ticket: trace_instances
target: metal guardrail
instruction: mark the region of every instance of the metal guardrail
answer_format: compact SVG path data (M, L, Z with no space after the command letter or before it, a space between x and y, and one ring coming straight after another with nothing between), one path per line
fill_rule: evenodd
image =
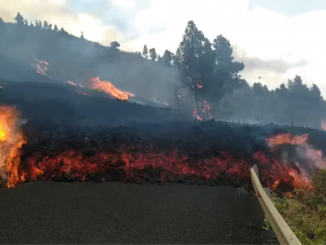
M265 214L266 219L268 220L280 244L297 245L301 245L301 243L291 229L277 210L272 202L269 197L269 189L264 190L259 180L258 169L256 164L250 169L251 175L251 179L259 201Z

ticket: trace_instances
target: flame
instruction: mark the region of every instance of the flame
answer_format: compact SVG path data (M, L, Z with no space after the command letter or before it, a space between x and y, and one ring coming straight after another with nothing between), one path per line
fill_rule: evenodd
M35 58L34 62L35 63L30 65L35 69L35 70L37 73L45 76L51 79L51 77L47 74L49 63L47 61Z
M272 185L270 188L274 190L278 188L281 183L282 182L286 182L292 184L290 185L294 187L294 189L300 189L304 190L309 191L313 190L313 187L311 179L310 179L294 170L295 169L290 169L284 166L282 166L282 170L278 173L278 177Z
M100 90L110 95L115 98L122 100L128 100L129 98L134 96L135 95L129 92L123 91L117 88L109 81L103 81L98 77L94 77L96 78L92 78L90 84L89 82L89 87L96 90Z
M324 169L326 168L326 159L323 155L321 150L314 149L309 143L309 135L306 134L302 135L293 135L289 133L285 133L283 134L279 134L271 137L267 139L266 140L267 145L273 150L277 149L278 146L286 144L302 146L304 147L300 149L301 154L304 154L306 159L311 163L313 163L315 167L319 168Z
M200 104L201 109L201 113L207 117L205 118L212 119L213 117L211 113L212 109L208 102L205 99L201 105ZM203 117L199 115L198 111L199 110L195 109L193 111L193 118L194 116L197 120L202 121L203 119Z
M18 113L14 108L6 106L0 106L0 169L1 177L8 180L7 184L8 188L13 186L20 182L24 182L24 174L20 167L20 161L19 150L22 146L26 142L20 129L18 125L19 121Z
M294 136L290 133L285 133L283 134L278 134L272 137L267 139L266 142L269 147L273 149L280 145L284 144L299 145L306 145L308 141L309 135L306 134L302 135Z
M202 121L204 119L202 117L198 115L198 111L199 110L195 109L193 111L193 117L195 117L198 121Z
M309 164L317 168L326 168L326 160L321 151L313 148L309 143L309 135L306 134L302 135L293 135L289 133L285 133L283 134L279 134L271 137L266 140L267 145L273 150L277 149L280 146L286 144L301 146L300 150L300 154L304 155L305 160L307 160ZM271 185L272 189L276 189L280 184L282 180L287 182L291 182L291 185L296 189L303 189L309 191L313 189L311 180L308 174L303 170L300 174L297 170L289 168L286 164L281 164L281 167L278 172L278 179ZM286 195L291 196L291 193Z

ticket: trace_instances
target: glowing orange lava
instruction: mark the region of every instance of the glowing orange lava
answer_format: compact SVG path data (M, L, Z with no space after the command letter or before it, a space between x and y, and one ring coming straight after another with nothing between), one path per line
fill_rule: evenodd
M235 158L226 151L219 150L219 157L215 154L198 159L194 159L182 150L150 152L146 150L139 152L134 149L125 146L110 150L109 148L104 151L96 148L93 155L86 155L78 150L67 149L61 150L54 153L50 151L37 151L30 155L21 163L19 150L26 141L20 128L19 114L14 108L6 106L0 106L0 166L2 178L7 179L7 187L13 187L19 183L41 179L73 179L83 181L96 179L102 181L111 180L120 175L119 180L141 180L157 178L161 181L177 181L181 178L194 178L200 180L213 180L220 178L244 180L250 178L250 169L252 161L256 161L261 165L259 169L261 178L267 186L275 190L283 190L282 183L292 187L285 190L288 196L293 195L293 190L299 189L312 190L311 180L306 176L283 162L279 162L274 156L269 156L261 152L257 152L253 156L239 159ZM306 145L309 150L304 152L314 161L324 161L321 151L313 149L309 144L307 135L295 136L288 134L279 134L266 139L267 144L273 149L283 144Z

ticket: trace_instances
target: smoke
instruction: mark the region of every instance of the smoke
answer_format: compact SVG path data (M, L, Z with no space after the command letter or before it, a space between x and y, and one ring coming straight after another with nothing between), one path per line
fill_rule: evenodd
M174 95L170 93L175 87L180 85L178 70L145 59L139 55L111 50L107 47L95 43L91 44L73 36L66 38L64 33L59 34L44 30L30 34L32 30L28 28L17 30L18 26L7 24L1 34L3 40L0 47L0 54L2 66L1 77L12 80L35 80L33 69L30 64L36 59L44 60L49 63L48 67L49 77L64 82L71 81L75 83L84 84L92 77L98 76L103 80L109 80L117 87L135 94L139 97L157 100L170 104L174 103ZM24 0L7 3L0 2L0 16L6 21L12 22L18 11L29 21L44 20L53 25L57 24L60 30L61 26L70 33L79 37L82 30L85 38L90 40L97 41L104 45L124 37L116 28L123 28L124 24L112 15L111 26L103 24L100 18L105 18L104 13L90 8L89 13L74 14L72 6L63 0L46 0L42 1L34 0ZM108 1L105 5L102 1L97 6L107 7L115 12L114 1ZM142 8L146 6L147 2L143 1L137 8ZM130 28L125 25L125 29ZM126 31L126 35L131 34Z

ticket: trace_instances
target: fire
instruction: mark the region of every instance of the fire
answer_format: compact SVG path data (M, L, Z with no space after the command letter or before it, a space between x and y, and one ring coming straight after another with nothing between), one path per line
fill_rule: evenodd
M32 64L30 65L34 68L37 73L45 76L51 79L51 77L47 74L48 70L49 63L47 61L38 59L37 58L34 60L34 64Z
M284 133L286 134L279 134L267 139L266 142L269 147L273 149L279 145L285 144L298 145L306 145L308 141L309 136L306 133L305 135L293 136L293 135L289 133Z
M8 187L12 187L18 183L24 181L24 174L20 168L20 159L19 150L26 141L23 136L22 132L19 127L19 119L17 111L14 108L5 106L0 106L0 171L2 179L7 179L8 183L7 184Z
M277 149L280 146L286 144L300 146L299 151L302 158L307 161L310 166L308 167L324 168L326 161L322 154L321 150L316 150L308 143L309 135L306 134L302 135L293 135L289 133L285 133L276 135L267 139L266 140L267 145L273 150ZM299 173L299 171L289 167L284 163L279 165L281 166L278 171L278 177L272 185L272 189L276 189L282 181L291 182L291 185L296 189L312 190L313 188L311 181L308 174L304 170ZM296 163L296 166L300 166L300 165ZM290 194L287 195L290 196Z
M193 117L195 117L198 121L202 121L204 119L202 117L198 115L198 111L196 108L193 112Z
M122 100L128 100L129 98L134 96L135 95L129 92L123 91L117 88L109 81L103 81L98 77L94 77L96 78L92 78L90 83L89 86L91 88L96 90L100 90L110 95L115 98Z
M321 150L317 150L312 147L309 143L309 135L306 134L302 135L295 135L295 136L289 133L285 133L283 134L279 134L267 139L266 142L269 147L273 150L275 150L278 146L286 144L301 146L302 146L299 150L302 155L304 155L304 158L314 165L314 167L325 169L326 167L326 159L323 155Z
M309 191L313 190L313 188L311 180L305 176L292 169L283 166L278 174L278 179L272 184L271 189L275 190L276 189L278 188L282 181L283 182L288 183L296 189L300 189Z
M212 109L208 102L205 99L201 105L200 104L201 110L201 114L206 116L206 118L210 119L214 118L213 117L211 113ZM198 121L202 121L203 119L203 117L199 115L199 113L197 109L194 109L193 112L193 117L197 119Z

